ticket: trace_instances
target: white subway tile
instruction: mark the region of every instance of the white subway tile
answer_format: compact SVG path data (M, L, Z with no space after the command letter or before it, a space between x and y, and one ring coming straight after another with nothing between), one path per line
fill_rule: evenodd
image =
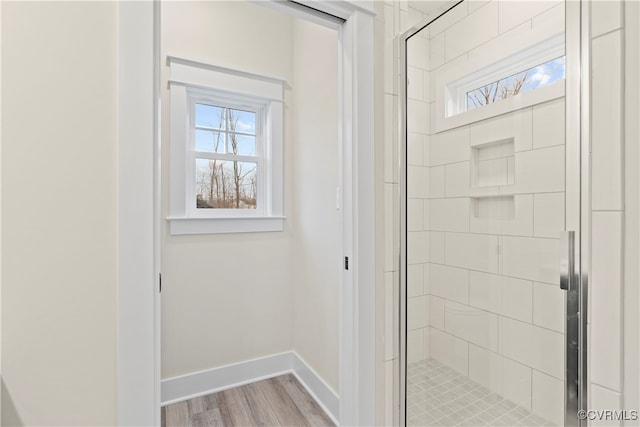
M394 304L396 300L394 297L394 277L396 274L388 271L385 275L384 319L384 335L385 339L384 350L384 360L389 360L393 359L394 351L393 347L394 341L393 341L395 321L394 320L394 315L395 311Z
M430 319L429 323L431 327L441 329L439 330L444 330L445 326L444 323L445 303L444 299L431 295L430 300Z
M429 25L431 37L433 37L441 33L456 23L463 19L467 16L467 2L462 2L433 22Z
M394 373L395 373L393 360L389 360L384 362L384 419L385 425L390 426L394 425L394 388Z
M502 300L500 314L527 322L532 322L533 302L533 287L532 282L508 277L502 277Z
M430 167L430 198L443 198L445 195L445 166L440 166L436 167Z
M546 102L533 107L533 148L539 148L558 145L563 145L565 142L565 102L564 97L558 99Z
M432 99L431 86L431 81L430 83L431 75L429 71L423 71L423 92L422 99L426 102L430 103L434 102L434 99Z
M498 1L493 1L483 6L467 17L450 27L445 32L445 55L447 62L493 38L498 35Z
M421 166L408 165L407 170L407 196L410 198L423 199L429 197L429 168Z
M533 324L551 329L559 332L564 333L566 320L565 311L566 307L565 296L565 291L554 285L545 284L536 282L533 289Z
M498 273L498 236L470 234L446 233L446 264L453 266L494 273Z
M424 273L423 292L425 294L430 294L431 292L431 264L429 263L423 265L424 269Z
M565 211L565 193L547 193L543 194L534 194L534 236L541 237L558 238L564 229Z
M469 299L469 270L463 269L455 268L437 264L431 264L431 294L450 300L464 303L468 303Z
M407 363L412 363L424 360L425 357L424 352L425 345L424 344L424 333L423 329L415 329L407 332Z
M471 305L495 313L500 313L502 302L502 280L501 276L493 274L470 271L470 281L469 300Z
M446 165L446 197L468 197L470 190L470 162L463 162L454 164ZM443 179L443 185L445 180Z
M450 163L455 163L469 160L470 156L469 137L469 127L465 126L431 135L430 144L430 157L432 166Z
M621 63L621 32L617 31L598 38L592 41L592 85L591 99L592 111L591 115L592 167L592 209L597 210L622 210L622 148L621 139L622 113L621 92L622 88Z
M564 1L562 1L554 7L532 18L531 26L534 31L540 31L545 34L558 34L565 31L565 12L566 6Z
M424 135L424 140L423 159L423 163L426 167L431 165L430 150L430 143L431 137L428 135Z
M422 101L427 101L424 97L424 83L423 81L424 73L423 69L410 66L407 69L407 98Z
M509 0L500 0L499 26L500 34L534 17L559 4L560 0L552 1L531 1Z
M451 198L449 199L430 199L430 230L446 231L469 232L470 203L468 198Z
M499 353L509 358L558 378L564 378L564 346L565 342L564 335L556 332L506 317L499 317Z
M533 382L532 389L533 393L532 400L532 412L537 415L551 421L557 425L564 425L564 382L558 379L533 369Z
M445 264L445 232L435 232L431 232L430 247L430 261L433 263Z
M424 294L424 264L412 264L407 266L407 296L411 298L412 297L419 296Z
M384 204L385 214L384 218L385 234L385 271L393 271L398 269L399 259L399 240L396 235L399 228L399 216L396 207L400 203L399 196L398 184L394 184L384 183Z
M444 332L431 328L430 345L431 357L436 360L446 365L464 375L468 375L468 343Z
M596 37L611 31L621 28L623 24L622 1L614 0L599 0L590 2L591 10L591 36Z
M471 125L470 128L470 142L472 146L480 145L498 141L503 141L513 139L514 147L515 152L531 150L532 146L532 108L527 108L518 111L482 121Z
M622 267L622 212L592 212L592 258L590 290L591 309L590 313L591 339L591 381L616 391L622 391L621 370L621 347L622 279L621 275Z
M495 353L474 345L470 343L469 348L469 377L480 384L501 395L528 410L531 410L531 396L532 372L531 368L501 356Z
M474 308L467 305L445 300L445 331L457 337L493 351L497 351L498 339L498 315Z
M559 284L559 240L555 239L547 239L520 237L503 236L501 239L501 273L508 276L552 284Z
M513 218L503 217L505 219L501 219L501 234L505 235L528 236L532 236L533 232L534 214L533 196L529 194L530 195L516 195L513 200L515 206Z
M517 153L515 155L515 188L518 193L535 193L558 192L564 191L564 180L565 176L564 167L564 146L557 146Z
M430 66L429 70L433 70L441 66L445 63L445 41L444 32L430 39L429 43L430 49Z
M424 166L424 153L426 146L426 140L427 136L422 134L412 132L408 132L407 143L407 163L410 165Z
M424 263L429 262L429 253L430 247L429 236L429 232L425 231L419 232L407 232L407 261L409 264Z
M596 410L622 410L622 394L610 390L593 383L590 383L590 409ZM621 425L617 423L607 424L599 422L597 425Z
M407 43L407 64L410 66L416 67L423 70L430 70L429 59L429 41L421 37L411 37Z
M431 218L430 213L431 207L430 209L431 204L429 199L425 199L424 201L423 199L423 215L424 213L423 221L424 229L426 230L430 229L430 224Z
M502 358L494 352L470 343L469 348L469 376L472 380L496 393L502 394L502 376L500 362Z
M424 355L425 359L429 359L431 357L430 354L430 341L431 329L432 328L428 327L424 329L424 345L425 343L424 351Z
M424 211L423 213L424 204L423 199L407 199L407 231L424 231L424 226L423 222L424 218Z
M426 327L428 323L427 318L427 297L423 295L424 296L413 297L407 299L407 329L412 330Z
M468 3L468 13L472 13L481 7L487 4L489 0L469 0Z
M527 409L531 409L532 374L532 369L522 364L504 357L500 357L502 380L502 393L504 397Z
M397 107L396 97L394 95L386 94L384 96L384 122L385 126L384 133L384 148L385 152L384 167L384 176L385 182L393 182L398 183L398 157L397 152L398 150L397 139L394 135L394 129L396 129Z
M410 99L407 102L407 128L408 132L415 132L423 134L429 133L429 119L430 115L429 108L429 104L423 102Z

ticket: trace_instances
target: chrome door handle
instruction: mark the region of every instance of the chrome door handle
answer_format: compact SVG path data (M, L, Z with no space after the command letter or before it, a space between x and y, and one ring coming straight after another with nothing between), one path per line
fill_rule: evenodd
M561 233L560 240L560 288L568 291L572 289L572 283L575 271L575 231L565 231Z

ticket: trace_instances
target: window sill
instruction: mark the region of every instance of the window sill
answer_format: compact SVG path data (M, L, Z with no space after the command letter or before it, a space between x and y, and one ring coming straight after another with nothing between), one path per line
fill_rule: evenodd
M285 217L270 216L268 217L237 217L215 218L179 217L167 217L170 226L169 229L171 235L203 234L246 233L253 232L276 232L283 231Z

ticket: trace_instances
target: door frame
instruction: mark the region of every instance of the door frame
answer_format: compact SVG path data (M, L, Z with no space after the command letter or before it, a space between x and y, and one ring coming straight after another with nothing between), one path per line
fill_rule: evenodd
M565 349L565 382L572 382L572 387L565 385L565 426L586 426L586 421L578 420L577 413L579 409L588 409L588 274L590 266L590 137L589 105L590 81L590 24L589 7L585 0L566 0L565 23L567 67L565 115L566 119L565 186L565 229L575 232L575 243L572 254L560 254L568 258L572 256L575 261L571 275L573 286L566 296L567 306L578 313L577 317L567 313L566 324L567 330L573 327L576 331L578 346L573 345L567 334ZM406 93L407 81L406 44L410 37L442 16L463 1L452 0L449 7L439 15L417 25L396 37L394 41L399 53L398 135L400 163L400 213L399 324L399 379L399 425L406 425L407 313L406 299L407 221L406 203L407 177L407 133L406 124L407 110Z
M118 200L117 357L117 419L119 425L160 425L161 353L160 347L161 329L160 309L161 235L162 222L160 176L161 155L160 144L160 1L118 2L118 163ZM342 139L344 255L349 257L350 268L343 271L340 305L340 425L375 425L375 284L374 123L374 9L373 2L304 0L297 3L344 20L339 32L342 74L340 78L341 102L340 126ZM272 0L275 7L286 7L286 3Z

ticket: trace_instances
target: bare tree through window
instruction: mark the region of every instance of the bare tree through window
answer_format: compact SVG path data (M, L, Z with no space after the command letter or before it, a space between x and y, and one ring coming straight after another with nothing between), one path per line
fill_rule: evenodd
M467 110L471 110L494 103L501 100L541 87L545 86L565 78L565 58L561 57L505 78L497 80L483 86L467 92Z
M257 161L251 161L255 154L255 113L215 106L213 111L199 109L206 119L200 121L196 109L196 132L201 131L196 136L196 145L207 152L225 155L218 159L215 154L208 158L196 158L196 207L202 209L257 209ZM217 120L211 120L215 115Z

